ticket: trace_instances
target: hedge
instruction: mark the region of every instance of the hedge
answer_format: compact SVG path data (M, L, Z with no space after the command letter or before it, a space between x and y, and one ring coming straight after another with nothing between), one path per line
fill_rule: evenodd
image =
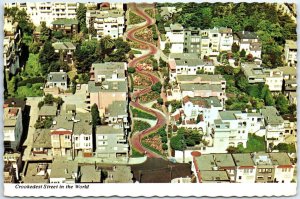
M23 80L17 83L17 85L18 87L25 86L29 83L31 84L40 83L45 83L45 78L43 77L33 77L35 78L31 78L24 80Z

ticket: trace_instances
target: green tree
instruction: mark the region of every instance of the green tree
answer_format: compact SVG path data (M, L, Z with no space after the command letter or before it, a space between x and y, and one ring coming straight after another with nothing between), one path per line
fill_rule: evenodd
M102 38L101 37L100 44L100 56L104 58L113 51L114 47L115 47L115 43L114 42L111 38L110 36L106 36Z
M133 67L129 67L128 69L128 73L135 73L136 69Z
M62 39L64 36L63 32L59 30L58 31L54 31L52 32L52 36L57 39Z
M52 62L56 62L58 59L58 55L56 54L54 49L50 41L46 41L39 55L39 61L41 64L42 68L42 72L43 74L47 74L49 72L49 68L51 68L51 64Z
M100 114L98 108L99 107L95 104L93 104L91 108L92 123L93 127L95 127L100 124L101 120L100 119Z
M52 105L55 99L54 98L52 94L46 94L44 98L44 104L51 105Z
M246 52L243 48L240 53L240 57L245 57L246 56Z
M270 91L269 91L267 92L266 93L265 100L265 104L268 106L274 106L275 105L275 101Z
M151 86L152 91L155 91L159 93L161 92L162 84L159 82L157 82L157 83Z
M43 21L41 24L40 39L40 40L44 42L48 40L50 37L50 29L46 26L46 22Z
M44 101L40 101L38 104L38 108L41 109L41 108L44 104Z
M161 57L159 60L159 67L163 68L167 66L167 64Z
M239 45L238 45L234 42L232 46L232 52L235 53L239 52L239 47L240 49Z
M81 3L80 3L77 10L76 11L76 16L79 23L80 32L81 31L86 33L87 32L86 23L86 17L87 7L86 9L85 4Z
M170 144L172 149L177 150L183 151L186 147L185 138L184 140L184 135L182 134L177 134L177 135L171 138L170 140Z
M239 73L236 78L236 85L241 91L246 92L247 90L247 88L249 85L247 78L241 73Z
M158 104L162 105L163 103L163 99L162 98L158 98L157 101Z
M164 143L162 146L163 151L164 150L168 150L168 145Z
M276 108L279 110L280 114L285 114L289 113L289 103L287 98L283 94L279 94L276 99Z
M166 136L162 137L161 139L163 143L167 143L167 141L168 141Z
M76 49L75 54L74 52L74 57L76 65L76 67L79 73L83 73L91 71L90 70L91 65L98 60L98 61L102 62L102 60L97 53L97 48L100 48L98 43L97 40L93 39L91 40L83 41Z
M35 54L37 54L39 51L40 47L39 43L35 42L31 42L29 46L29 52Z

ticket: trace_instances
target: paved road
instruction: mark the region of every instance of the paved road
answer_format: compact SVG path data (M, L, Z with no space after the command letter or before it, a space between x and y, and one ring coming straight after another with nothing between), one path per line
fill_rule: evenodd
M141 132L134 134L131 139L131 143L134 149L139 151L141 153L145 153L149 157L156 157L158 158L162 156L146 148L141 144L141 140L146 136L157 131L159 129L164 126L166 122L164 116L160 113L144 106L139 103L138 97L151 91L151 86L150 86L142 90L134 93L134 99L138 99L136 101L132 101L130 104L135 107L145 111L151 114L156 116L157 120L155 126L149 128ZM155 20L151 18L142 10L136 7L135 3L132 10L138 15L142 17L146 20L146 24L133 28L128 31L126 35L129 40L135 41L148 46L149 52L131 61L128 65L130 67L136 67L136 64L140 62L145 59L151 55L155 55L157 53L157 49L155 45L146 42L141 40L137 39L134 34L138 31L147 27L155 23ZM160 81L158 78L149 72L143 71L137 68L136 72L147 76L151 79L152 85Z

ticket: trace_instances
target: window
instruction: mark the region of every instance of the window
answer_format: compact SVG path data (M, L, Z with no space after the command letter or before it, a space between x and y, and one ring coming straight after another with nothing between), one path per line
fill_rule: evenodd
M239 180L243 179L242 178L242 176L239 176Z
M70 139L70 135L65 135L65 139Z

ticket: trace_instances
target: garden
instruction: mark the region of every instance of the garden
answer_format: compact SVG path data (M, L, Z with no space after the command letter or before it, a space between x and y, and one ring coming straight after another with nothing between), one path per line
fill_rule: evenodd
M140 102L142 103L146 103L154 101L160 97L160 93L159 93L156 91L151 91L141 96L140 97Z
M141 110L136 108L131 107L131 109L133 116L134 117L146 119L152 120L156 120L156 117L155 116Z
M145 75L137 73L133 73L133 85L135 89L142 89L151 85L152 83L150 79Z
M167 134L165 130L165 126L164 126L155 133L149 135L143 138L142 142L143 146L161 155L164 155L168 149L168 145L167 144L168 140L167 138Z
M151 125L147 122L139 120L134 120L133 123L133 128L132 132L134 133L135 132L139 132L147 129L151 127Z
M138 15L131 11L129 13L129 25L139 24L140 23L145 22L145 19L144 19Z

